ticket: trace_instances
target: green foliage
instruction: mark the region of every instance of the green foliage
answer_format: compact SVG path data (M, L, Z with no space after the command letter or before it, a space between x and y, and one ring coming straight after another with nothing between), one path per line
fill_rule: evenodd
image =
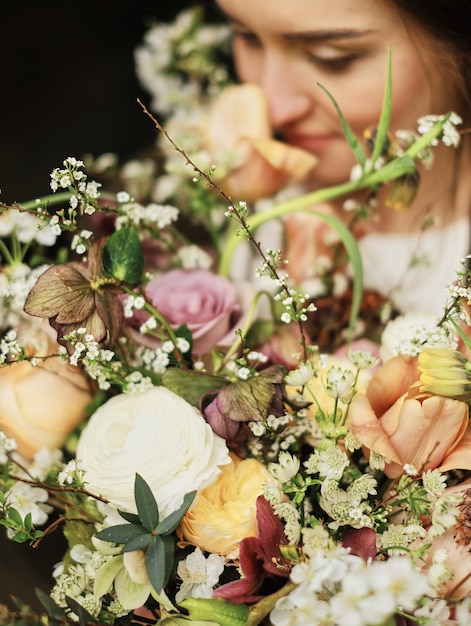
M184 370L179 368L169 368L162 376L162 384L194 406L198 406L200 397L207 392L219 389L228 383L225 378L208 375L195 371Z
M152 587L159 594L168 582L173 568L174 561L175 541L173 533L193 501L196 492L187 493L180 508L160 521L158 505L150 488L142 476L136 474L134 486L134 494L137 511L137 515L121 512L119 513L128 523L110 527L98 532L96 536L101 540L123 545L122 552L129 552L140 549L145 552L146 569Z
M179 605L188 611L192 620L212 620L221 626L245 626L249 615L249 607L245 604L233 604L225 600L218 598L211 599L195 598L189 598Z
M112 234L104 246L102 260L104 270L108 276L130 284L136 284L141 280L144 267L144 255L139 237L135 228L131 227L123 227Z

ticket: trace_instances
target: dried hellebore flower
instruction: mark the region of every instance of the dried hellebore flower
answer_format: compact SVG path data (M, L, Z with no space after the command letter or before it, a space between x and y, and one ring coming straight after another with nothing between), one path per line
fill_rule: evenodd
M28 296L24 308L25 312L36 317L49 318L50 325L58 332L58 341L67 347L68 351L73 353L73 347L64 337L76 329L85 328L87 333L93 336L97 342L102 342L106 345L113 345L122 325L123 315L122 306L117 296L119 281L106 274L102 266L102 253L107 240L103 238L91 245L88 255L88 265L81 262L72 262L48 268L40 277Z
M278 416L284 415L283 400L283 381L287 371L283 366L273 365L261 371L259 375L245 380L241 380L225 385L215 394L211 392L203 396L201 401L203 414L212 427L215 433L229 441L241 442L245 439L246 429L243 428L244 422L264 420L271 414Z

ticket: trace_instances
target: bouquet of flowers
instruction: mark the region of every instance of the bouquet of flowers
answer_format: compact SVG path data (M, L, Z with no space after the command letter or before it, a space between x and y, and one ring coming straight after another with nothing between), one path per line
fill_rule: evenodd
M123 188L113 193L88 176L84 162L70 157L51 174L52 196L16 205L1 204L0 220L0 320L0 522L11 540L36 545L63 531L69 547L54 572L55 583L49 594L39 594L46 615L36 617L26 606L2 612L1 623L211 625L232 626L445 624L463 626L470 622L471 434L468 404L470 398L469 273L465 263L458 271L442 319L394 315L385 302L363 297L361 259L354 238L342 222L329 215L317 215L335 235L335 255L317 280L325 289L319 301L301 289L287 268L282 250L265 246L262 228L319 201L391 184L393 204L416 172L416 160L428 159L436 142L457 143L454 113L422 120L419 130L393 146L388 135L390 100L387 87L382 114L368 153L353 137L339 110L346 137L357 157L359 174L342 185L302 196L277 194L256 211L247 202L278 180L296 184L312 166L312 157L270 139L257 90L228 86L227 73L213 70L208 55L226 34L217 27L204 27L197 12L185 12L174 25L152 29L138 55L140 72L153 57L151 47L167 40L172 63L173 99L187 76L194 108L173 101L166 129L143 107L159 130L160 166L144 160L128 164L118 172ZM239 102L247 102L253 131L242 135L236 122L219 142L220 111L240 111ZM234 260L246 244L252 246L259 265L251 280L233 277ZM205 108L215 98L208 123L201 124L196 100ZM326 312L342 314L326 332ZM209 237L191 240L203 224Z

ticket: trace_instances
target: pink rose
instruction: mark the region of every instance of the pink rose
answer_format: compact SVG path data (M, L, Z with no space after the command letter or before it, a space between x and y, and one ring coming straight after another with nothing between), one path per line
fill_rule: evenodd
M242 309L239 303L236 287L225 278L205 270L173 270L151 280L146 287L146 293L160 313L166 318L172 328L177 328L186 323L193 335L193 352L202 355L215 345L230 345L236 338L235 331L239 328L242 315Z

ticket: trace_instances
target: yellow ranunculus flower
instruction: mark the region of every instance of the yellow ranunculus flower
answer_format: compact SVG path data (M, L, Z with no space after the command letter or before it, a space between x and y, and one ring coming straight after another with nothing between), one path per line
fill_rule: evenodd
M265 483L273 481L265 466L256 459L241 459L231 453L232 463L221 467L221 473L216 482L197 494L194 504L184 517L177 531L178 535L184 544L190 544L199 547L203 550L223 555L228 555L236 551L242 538L257 536L256 506L257 497L262 494L262 488Z

